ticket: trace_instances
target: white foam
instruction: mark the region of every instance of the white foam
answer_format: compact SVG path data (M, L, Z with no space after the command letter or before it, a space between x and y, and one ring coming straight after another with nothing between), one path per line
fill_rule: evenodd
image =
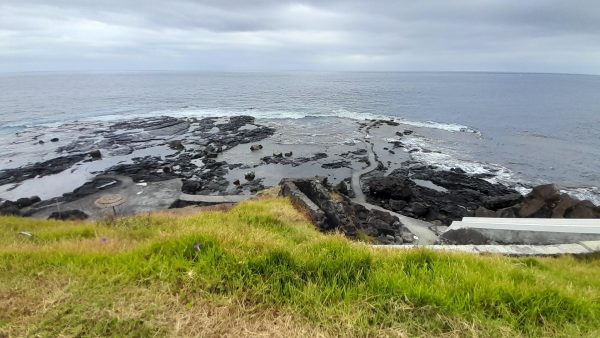
M126 114L127 119L154 116L193 117L199 118L214 117L229 117L243 115L247 115L252 116L258 119L300 119L310 117L332 117L342 118L360 121L369 120L385 120L394 121L403 124L420 128L427 128L438 129L453 132L467 132L479 134L478 130L464 125L448 123L442 123L434 121L427 121L423 122L410 120L395 116L390 116L367 113L363 113L342 109L333 110L329 113L307 113L299 111L283 110L240 109L201 108L188 106L180 109L173 109L159 110L146 113L130 114ZM107 121L120 120L124 119L124 115L111 114L91 118L92 120Z
M587 188L568 188L560 191L566 193L581 200L588 200L595 204L595 205L600 206L600 187L591 187Z

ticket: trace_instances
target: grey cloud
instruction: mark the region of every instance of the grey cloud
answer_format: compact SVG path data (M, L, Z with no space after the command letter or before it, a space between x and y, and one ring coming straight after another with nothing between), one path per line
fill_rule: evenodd
M0 5L0 71L61 70L131 70L141 69L214 70L273 70L296 69L321 70L468 70L600 73L600 3L596 1L568 1L546 0L514 1L508 0L366 1L316 0L294 1L261 0L257 1L238 0L186 1L133 0L127 1L5 0Z

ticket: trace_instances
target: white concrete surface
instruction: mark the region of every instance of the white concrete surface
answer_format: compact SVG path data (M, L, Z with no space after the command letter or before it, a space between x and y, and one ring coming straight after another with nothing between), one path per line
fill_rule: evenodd
M423 248L424 249L440 251L448 251L470 253L476 254L485 253L513 256L551 256L571 254L579 255L600 252L600 241L583 241L578 243L549 245L374 245L373 247L378 249L399 250L406 250Z

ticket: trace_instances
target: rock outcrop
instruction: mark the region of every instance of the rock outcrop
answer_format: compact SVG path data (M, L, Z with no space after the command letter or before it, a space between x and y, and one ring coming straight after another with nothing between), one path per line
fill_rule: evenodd
M370 210L360 204L354 203L347 197L333 191L328 185L325 178L315 177L315 178L287 179L281 180L281 194L291 198L294 204L306 212L317 227L325 232L338 231L353 239L367 239L382 244L398 244L412 242L412 235L402 224L398 218L388 213L377 210Z

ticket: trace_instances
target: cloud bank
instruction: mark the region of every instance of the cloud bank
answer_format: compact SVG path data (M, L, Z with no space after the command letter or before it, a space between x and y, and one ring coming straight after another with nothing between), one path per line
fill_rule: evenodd
M0 72L26 71L89 70L230 70L234 71L273 70L401 70L560 72L600 74L600 2L595 0L581 1L535 0L523 1L501 0L359 1L323 0L319 1L237 0L194 1L190 0L68 1L3 0L0 4Z

